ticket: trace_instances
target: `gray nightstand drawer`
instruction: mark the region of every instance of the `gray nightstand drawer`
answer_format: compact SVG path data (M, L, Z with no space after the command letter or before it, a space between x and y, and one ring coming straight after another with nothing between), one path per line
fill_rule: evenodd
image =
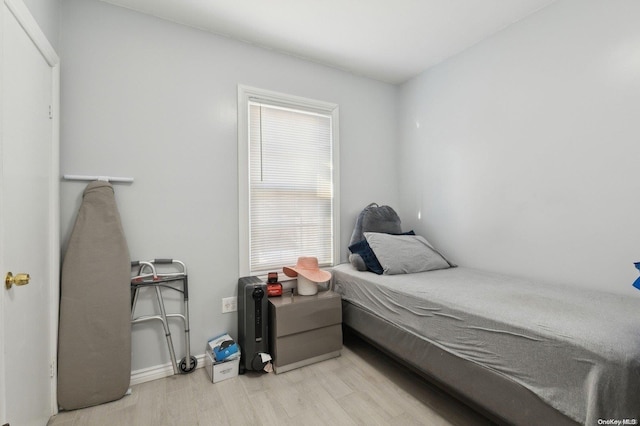
M324 354L341 350L342 346L342 329L340 324L330 326L316 329L306 332L286 336L279 339L273 354L275 360L276 368L288 365Z
M274 314L277 318L277 321L272 321L272 329L271 331L276 338L341 323L342 321L342 313L341 300L340 296L332 292L322 292L317 295L311 296L295 296L293 303L290 296L283 296L277 299L273 298L270 299L270 309L275 310Z

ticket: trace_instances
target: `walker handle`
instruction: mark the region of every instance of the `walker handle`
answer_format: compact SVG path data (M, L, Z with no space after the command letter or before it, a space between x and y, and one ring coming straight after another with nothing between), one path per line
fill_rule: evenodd
M173 259L154 259L153 263L154 262L156 264L171 264L173 263Z

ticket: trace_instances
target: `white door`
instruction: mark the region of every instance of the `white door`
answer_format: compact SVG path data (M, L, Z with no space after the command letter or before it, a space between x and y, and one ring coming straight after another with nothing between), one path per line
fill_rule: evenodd
M57 324L57 260L59 256L57 221L58 196L57 123L53 116L57 109L57 57L21 0L2 0L0 91L1 98L0 173L0 272L3 282L0 288L0 350L0 424L9 423L13 426L32 425L45 426L51 415L55 413L55 344ZM30 274L30 282L26 285L6 288L5 277L8 272Z

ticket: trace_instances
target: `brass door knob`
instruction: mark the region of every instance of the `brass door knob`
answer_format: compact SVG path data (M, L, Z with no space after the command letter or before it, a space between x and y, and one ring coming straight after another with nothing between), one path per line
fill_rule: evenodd
M22 286L28 284L30 280L30 275L27 273L19 273L14 276L11 272L7 272L5 279L5 285L6 289L10 289L14 285L18 286Z

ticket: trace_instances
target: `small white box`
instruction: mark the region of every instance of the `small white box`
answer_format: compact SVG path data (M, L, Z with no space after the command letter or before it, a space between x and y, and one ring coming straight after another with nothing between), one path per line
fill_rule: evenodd
M205 369L212 382L215 383L238 376L240 358L237 359L220 362L216 362L211 352L207 351L205 354Z

